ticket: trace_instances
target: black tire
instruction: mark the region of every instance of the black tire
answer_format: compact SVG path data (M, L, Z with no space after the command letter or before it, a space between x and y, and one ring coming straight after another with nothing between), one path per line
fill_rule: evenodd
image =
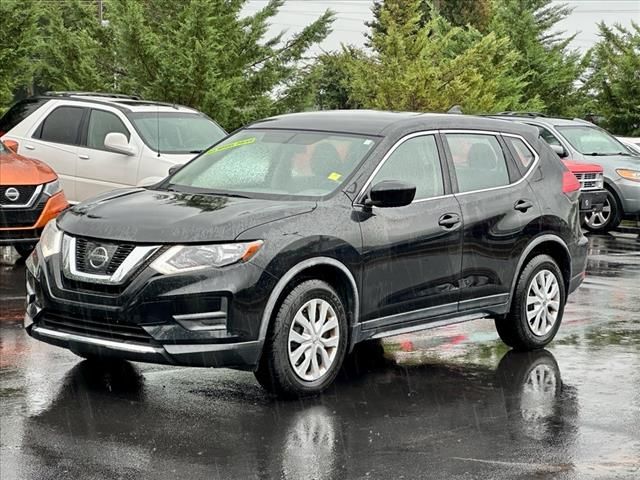
M343 363L347 347L348 339L347 316L340 297L328 283L318 280L308 280L299 284L286 296L270 326L261 360L255 375L256 379L266 390L284 397L295 397L318 394L327 388L334 381ZM324 300L329 303L335 313L338 323L339 338L333 361L330 366L320 378L312 381L308 381L300 377L296 372L289 358L289 332L295 316L306 303L314 299Z
M616 197L611 191L607 190L607 197L605 201L605 209L610 208L606 221L602 221L602 218L596 213L589 213L585 215L583 225L585 229L593 233L605 233L618 227L622 220L622 209Z
M16 244L15 243L14 248L20 257L20 258L25 259L32 253L35 248L35 244L26 244L22 243L20 244Z
M566 299L565 285L562 273L553 258L547 255L538 255L530 260L520 273L512 301L511 309L508 315L495 319L496 329L503 342L514 349L523 351L539 349L547 345L555 336L561 323ZM555 278L559 293L558 307L555 321L548 332L541 334L534 333L533 328L529 324L527 317L527 297L533 281L537 274L545 270L550 272Z

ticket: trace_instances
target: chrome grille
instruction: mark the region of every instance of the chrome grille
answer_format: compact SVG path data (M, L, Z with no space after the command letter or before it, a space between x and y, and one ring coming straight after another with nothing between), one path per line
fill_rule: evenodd
M62 248L63 254L63 268L64 276L68 279L80 282L115 286L124 284L128 277L132 275L150 260L161 246L140 246L124 243L118 243L64 235Z
M39 218L48 200L47 195L41 195L40 200L34 205L30 207L18 208L2 208L0 211L0 228L16 228L31 227L35 225Z
M119 244L97 242L91 241L80 237L76 239L76 248L75 257L77 271L85 273L111 275L116 271L136 246L129 244ZM89 256L94 249L100 247L105 248L110 258L103 268L96 269L91 266L89 260Z
M591 172L587 172L585 173L576 173L575 175L581 184L581 190L592 190L599 189L603 188L603 176L601 173Z

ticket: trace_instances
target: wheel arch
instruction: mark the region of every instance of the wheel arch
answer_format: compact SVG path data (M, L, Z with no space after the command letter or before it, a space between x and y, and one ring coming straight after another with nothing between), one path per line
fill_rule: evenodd
M315 257L300 262L286 272L277 283L271 293L263 311L259 333L259 341L263 343L266 338L268 329L272 322L274 316L285 297L297 284L307 279L317 279L325 281L334 288L343 301L347 312L350 334L350 346L353 346L353 328L358 323L360 305L359 296L356 280L350 270L342 263L332 257Z
M529 243L521 255L516 269L516 273L511 284L509 300L509 305L511 305L518 280L522 271L530 260L538 255L545 254L550 256L555 260L563 275L563 282L565 287L565 291L568 292L572 276L571 255L568 247L562 238L553 234L545 234L535 238L535 239Z

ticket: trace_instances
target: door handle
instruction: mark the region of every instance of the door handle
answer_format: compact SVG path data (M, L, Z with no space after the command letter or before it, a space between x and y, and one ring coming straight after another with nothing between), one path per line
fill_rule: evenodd
M460 218L458 214L452 213L448 213L441 216L438 222L439 225L445 229L452 229L460 223Z
M80 159L87 160L91 157L88 156L90 155L80 154L78 156Z
M515 203L514 208L514 209L522 212L526 212L529 209L533 207L533 203L531 201L527 200L520 200Z
M29 150L35 150L35 146L27 144L25 144L25 148Z

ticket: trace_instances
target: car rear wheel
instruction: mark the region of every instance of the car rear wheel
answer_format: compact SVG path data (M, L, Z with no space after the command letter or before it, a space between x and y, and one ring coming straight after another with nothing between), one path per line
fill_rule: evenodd
M547 255L538 255L529 261L520 274L513 297L511 311L505 317L496 319L495 324L499 335L503 342L517 350L532 350L544 347L554 338L561 323L566 297L563 275L553 258Z
M35 246L34 244L18 244L14 245L14 247L19 256L23 259L27 258L32 252L34 250Z
M602 211L598 212L591 212L585 215L584 224L585 228L590 231L596 233L604 233L616 228L621 223L621 209L614 195L609 191L607 191L607 196L604 203Z
M298 285L287 295L278 312L266 340L265 347L261 361L255 375L258 381L265 389L283 396L302 396L320 393L333 382L344 360L348 335L346 314L341 299L332 287L324 281L316 280L307 280Z

